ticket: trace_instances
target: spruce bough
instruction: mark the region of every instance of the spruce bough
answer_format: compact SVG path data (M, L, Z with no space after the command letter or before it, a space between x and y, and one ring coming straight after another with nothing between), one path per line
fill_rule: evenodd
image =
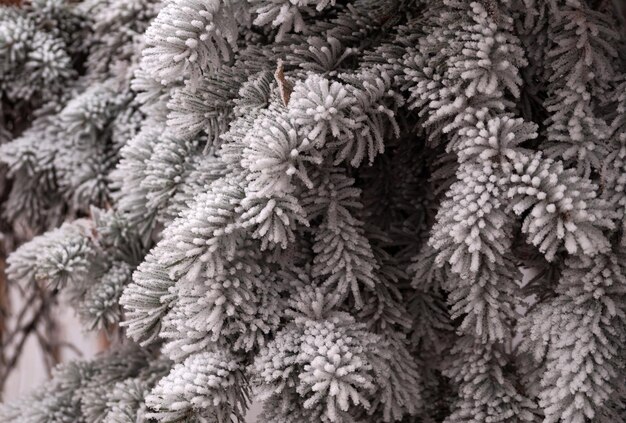
M39 285L69 298L88 329L121 333L107 354L58 367L51 380L24 400L0 407L0 420L24 422L243 422L251 403L263 405L259 423L518 422L571 423L625 421L626 279L626 32L616 2L573 0L388 0L174 0L92 1L34 0L26 5L0 8L0 83L3 118L0 151L6 185L2 208L8 237L24 226L39 234L8 256L8 279L27 290Z

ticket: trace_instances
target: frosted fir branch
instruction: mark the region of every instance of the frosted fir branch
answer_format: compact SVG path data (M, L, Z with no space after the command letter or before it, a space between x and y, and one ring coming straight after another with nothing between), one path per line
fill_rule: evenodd
M499 170L491 163L466 165L457 173L458 181L453 184L446 195L447 199L442 204L429 243L440 252L437 259L438 263L449 261L453 272L462 275L467 275L478 271L482 262L487 261L500 264L501 258L509 248L511 241L506 232L510 219L504 211L499 184Z
M47 144L41 145L41 139L58 133L52 120L48 117L35 120L32 127L24 131L20 136L0 145L0 158L7 168L6 177L14 178L15 184L21 186L20 190L12 189L3 205L3 214L9 223L21 221L29 227L40 231L59 224L60 209L63 205L63 200L58 190L53 159L55 154L55 149L53 145Z
M409 294L407 300L407 309L415 321L422 322L411 328L410 337L413 344L419 349L425 352L430 351L438 352L447 346L446 338L454 329L451 322L448 308L443 293L443 286L450 277L448 265L441 267L436 265L437 250L425 243L419 254L413 258L407 270L411 279L411 286L415 289L414 293Z
M364 331L347 315L338 315L330 320L315 321L307 319L301 319L296 327L288 327L277 334L276 342L268 344L255 363L259 376L264 375L257 382L267 398L278 398L278 395L287 395L294 390L304 398L303 409L315 415L321 415L324 421L334 422L343 421L351 409L363 407L369 409L369 397L374 391L372 368L366 356L374 347L375 336Z
M392 88L392 79L385 71L378 72L378 69L364 69L362 76L364 81L347 86L350 93L357 100L351 111L356 123L352 137L330 144L338 149L335 164L345 161L357 168L366 158L371 165L376 156L383 153L385 149L385 138L398 138L400 129L396 117L396 107L403 102L399 101L399 96Z
M3 55L5 58L4 70L10 69L12 62L16 64L24 60L28 51L28 43L35 33L35 22L27 17L19 13L17 9L7 8L2 9L2 16L6 21L6 25L3 25L2 30L4 37L7 41L3 48Z
M522 119L513 119L506 115L492 118L486 121L479 120L474 122L466 118L466 126L459 128L456 139L448 145L448 150L457 152L459 163L470 162L491 162L506 166L506 163L515 161L519 154L526 154L531 153L519 145L538 137L536 125L526 122ZM477 117L482 114L477 113Z
M237 419L242 420L248 397L247 384L238 360L226 353L220 352L209 352L191 356L181 364L175 365L169 375L162 379L146 398L146 404L152 409L145 417L164 421L177 421L197 415L205 419L209 418L219 421L227 421L232 413Z
M226 131L230 122L234 105L234 99L238 97L238 90L245 81L246 76L238 69L224 69L211 78L204 78L196 82L187 81L184 86L174 91L171 99L168 103L168 112L167 125L175 135L184 139L191 139L201 131L205 132L211 141L216 145L220 134Z
M279 28L276 38L280 41L289 31L300 32L304 31L306 27L303 15L311 15L321 11L329 6L334 6L336 0L323 0L319 1L313 0L298 0L294 1L278 0L249 0L252 6L252 11L257 15L254 20L254 24L260 26L270 25Z
M374 290L363 290L363 299L364 305L357 317L366 323L369 331L380 334L391 330L390 338L404 338L404 331L410 331L413 326L413 317L409 311L405 301L410 294L401 292L400 286L405 282L406 275L397 269L400 265L395 259L385 253L374 242L374 254L379 265L375 273L378 282Z
M77 77L78 73L73 62L78 53L74 44L85 35L84 26L79 22L87 17L64 5L59 7L63 16L58 19L49 19L46 27L40 23L48 18L42 7L30 6L21 8L4 6L0 12L1 31L3 41L0 45L0 51L3 58L1 68L0 88L5 96L15 102L22 102L31 107L38 107L46 102L61 100L64 87ZM26 110L23 106L18 106L15 111Z
M83 92L68 102L58 115L59 132L54 164L58 177L59 189L74 210L84 210L89 204L104 206L110 199L111 189L106 178L102 178L101 174L110 174L116 163L116 157L107 149L112 141L112 126L116 117L129 107L131 96L128 91L118 94L111 80L91 85ZM75 154L62 154L69 149Z
M460 175L469 175L452 185L448 196L454 195L451 200L443 201L429 244L439 251L435 263L440 267L449 264L452 272L458 275L448 279L442 287L450 293L451 313L452 317L463 318L458 330L484 340L493 342L511 339L510 325L515 319L516 292L519 275L512 271L511 265L506 258L506 252L511 246L509 227L511 220L500 203L502 196L498 188L497 169L493 170L487 165L465 165L461 168Z
M149 385L142 380L138 378L136 379L130 379L116 383L113 388L111 393L107 396L106 413L102 422L105 423L122 423L130 419L145 419L146 412L145 399L145 393L148 389Z
M505 208L505 189L501 186L508 162L523 154L515 139L518 135L520 144L536 136L536 128L523 122L510 119L505 110L513 105L504 97L507 91L514 97L519 96L521 81L518 68L526 63L518 39L505 28L513 22L507 15L482 3L474 2L468 5L460 2L448 1L442 11L432 15L430 34L420 39L420 50L410 50L404 59L405 70L398 79L409 94L409 108L419 108L433 144L446 142L449 150L455 152L460 163L454 183L450 186L431 230L429 244L439 252L435 262L442 267L450 265L451 276L442 287L448 292L452 317L462 318L458 328L457 351L461 355L473 342L485 360L494 352L498 358L487 366L468 366L464 358L452 359L446 369L447 376L455 381L459 396L452 406L452 412L445 421L482 421L490 418L533 420L534 403L502 376L505 364L511 359L498 352L512 337L511 327L516 318L516 294L518 277L507 257L511 244L511 228L513 220ZM484 383L487 378L466 375L468 371L480 371L498 380L486 391L468 381ZM492 403L507 404L494 414ZM515 60L508 54L516 50ZM454 39L459 41L451 44L447 39ZM496 134L504 127L502 137Z
M130 82L130 87L136 94L136 98L145 114L163 118L167 116L168 110L167 105L172 96L168 86L162 85L158 79L154 77L148 72L138 67L135 71L133 77ZM179 86L182 81L178 81Z
M525 218L522 230L530 236L529 241L538 247L548 260L552 260L561 244L571 254L581 253L591 255L607 251L609 243L601 230L605 228L612 229L614 225L612 220L613 216L605 202L597 197L596 186L589 181L578 177L574 170L564 170L561 163L545 159L539 153L533 156L520 156L511 167L511 174L509 178L511 185L507 194L512 201L511 208L518 215L530 209L530 214Z
M563 90L558 91L547 106L548 111L552 113L551 118L552 122L548 130L549 138L553 143L545 150L549 157L578 162L579 175L589 175L592 169L599 169L603 158L608 153L603 144L608 136L608 129L606 123L596 117L592 107L588 104L590 97L589 93ZM558 104L565 105L565 107L559 107Z
M617 66L616 58L617 52L613 46L619 38L619 34L614 30L614 17L602 12L589 10L588 6L581 2L573 2L556 6L549 9L551 18L548 27L549 39L551 43L547 48L545 65L548 82L547 89L549 94L544 104L550 113L548 119L547 137L550 142L547 151L550 157L576 162L580 175L588 175L591 169L600 169L604 158L608 152L603 145L609 134L606 121L591 96L604 95L609 88L608 82L615 77Z
M168 237L158 244L155 252L162 255L164 259L162 263L166 265L171 276L176 279L187 277L191 279L203 272L209 275L220 270L236 252L237 244L241 241L242 237L238 221L239 216L237 209L242 198L242 191L234 181L224 178L216 181L211 185L211 189L197 198L195 203L167 228Z
M274 78L270 71L261 71L251 76L249 80L243 83L238 93L238 98L234 100L235 104L234 112L236 116L241 117L246 115L249 111L261 109L269 106L272 94Z
M264 402L262 412L259 418L269 421L278 421L288 423L294 423L302 421L318 421L326 423L331 421L317 408L311 409L304 409L302 405L302 399L297 393L290 391L281 396L274 396Z
M449 2L451 6L444 11L441 19L434 19L435 23L429 36L421 38L419 50L410 49L403 59L403 75L399 80L404 82L403 89L410 93L409 104L411 108L423 108L419 113L424 116L426 126L440 127L456 119L462 120L463 115L468 111L485 109L500 113L508 104L503 92L508 91L515 96L519 96L519 88L522 82L518 69L525 65L524 53L517 38L498 26L481 3L473 2L468 5L457 2ZM459 40L450 44L445 41L449 36ZM439 63L446 63L447 67L441 67Z
M322 217L322 223L317 228L312 249L314 256L312 264L312 274L331 295L330 303L340 303L349 297L355 301L356 308L364 307L364 295L367 290L375 295L378 287L382 284L376 271L380 268L364 228L364 223L354 216L362 206L360 199L360 190L354 187L354 180L346 176L345 172L340 170L323 169L315 175L315 189L310 191L303 201L304 206L311 215L310 220Z
M623 265L621 263L623 252L598 255L592 259L584 257L568 259L557 288L558 296L538 306L520 321L520 329L525 338L519 348L530 353L536 362L545 362L545 367L540 375L539 404L545 411L547 421L561 421L574 422L581 419L606 419L617 418L615 412L610 409L613 398L620 395L618 383L621 365L618 351L623 348L624 338L621 333L624 323L624 315L619 300L626 288Z
M384 137L391 135L397 138L399 130L393 109L398 100L391 89L392 79L383 72L381 73L364 71L363 80L345 77L351 84L344 84L314 75L310 76L304 81L295 85L294 98L289 108L289 114L301 130L308 134L306 138L318 148L327 146L336 151L334 165L346 161L357 168L366 157L371 165L376 155L384 152Z
M129 310L129 330L133 337L146 343L152 342L159 333L162 319L169 309L169 302L176 298L168 290L183 278L192 283L199 277L220 275L228 266L230 261L236 257L237 246L241 239L237 223L238 216L235 211L239 201L240 190L229 185L228 181L218 180L213 186L213 190L200 198L166 229L172 235L158 244L150 254L151 259L143 263L133 277L134 283L129 286L121 300L122 305ZM221 218L206 218L210 210L217 211Z
M145 236L149 234L152 226L155 213L147 210L146 206L148 190L141 185L147 174L147 162L153 153L153 144L160 135L160 127L155 125L145 125L120 151L121 158L118 165L111 175L114 187L126 194L122 196L118 194L114 198L118 199L118 210L132 223L139 226L139 232Z
M473 2L469 4L471 21L459 23L460 31L458 39L460 51L457 55L451 54L448 59L451 66L447 78L464 80L464 92L468 99L481 94L492 96L499 91L508 90L513 96L518 97L521 80L518 69L526 64L522 51L519 45L519 41L501 29L503 19L494 19L494 14L484 2ZM503 14L498 14L498 18L504 18Z
M517 309L521 303L518 297L519 284L522 279L522 273L510 262L505 262L500 267L488 263L470 279L459 281L449 295L448 299L451 304L450 311L452 319L459 318L463 319L457 329L458 332L474 336L484 342L507 342L511 340L513 335L512 326L519 316Z
M146 192L146 209L151 210L157 210L157 220L165 220L169 217L167 212L170 207L172 199L180 189L185 180L190 167L189 160L199 148L194 142L182 142L166 132L153 141L153 152L145 162L145 177L141 182L141 186Z
M93 222L92 236L96 244L101 248L117 250L113 252L114 257L119 259L128 263L138 263L137 255L143 253L138 251L142 246L137 233L128 220L123 217L120 213L110 209L106 210L100 209L96 207L90 207L90 217Z
M267 266L260 266L254 262L260 255L240 253L230 265L220 273L201 283L196 280L188 281L179 281L176 285L177 300L164 320L164 325L161 335L168 342L162 350L178 360L194 351L201 351L209 343L216 345L223 345L235 351L250 351L265 344L264 336L276 330L283 313L280 309L282 305L280 284Z
M54 96L54 93L60 91L59 83L69 80L76 77L76 73L72 66L71 57L66 50L67 47L63 41L48 34L39 32L35 34L32 40L31 50L29 51L24 64L24 71L28 72L33 83L30 88L24 87L16 97L31 98L38 94L50 98ZM11 89L13 93L17 94L17 90ZM46 82L50 85L45 86Z
M144 40L144 33L158 13L162 6L162 2L155 0L143 0L128 2L121 0L109 0L104 8L102 4L89 8L89 14L93 21L90 25L90 32L86 39L80 40L81 44L89 46L91 53L87 59L86 64L89 73L95 74L118 73L122 80L126 80L132 77L132 73L136 70L140 57L137 53L137 48ZM132 57L131 66L119 66L130 57ZM45 1L41 3L51 3ZM85 24L84 20L80 24Z
M218 69L223 63L231 60L238 36L238 4L227 1L213 0L209 2L202 2L198 0L178 0L169 3L162 9L146 32L146 40L147 48L143 50L142 68L163 83L170 83L187 74L192 80L197 80L205 69Z
M305 192L302 199L302 204L311 220L321 216L328 220L329 226L336 227L339 221L353 219L353 214L363 207L361 200L361 190L355 186L355 179L348 177L344 169L324 168L312 174L312 179L314 182L314 189Z
M356 52L355 48L346 46L338 39L330 35L328 37L312 36L308 37L306 45L300 46L296 46L293 51L288 51L285 62L293 66L298 66L305 71L332 77L337 76L348 60Z
M250 182L248 190L258 196L270 196L276 193L289 193L295 190L294 179L298 179L310 189L313 185L308 176L307 167L311 165L319 165L322 161L322 157L309 140L303 134L308 133L306 129L296 127L292 119L286 115L266 114L258 119L242 141L246 146L242 153L241 165L251 171L247 178Z
M90 329L99 328L107 328L119 322L121 315L118 302L123 289L128 280L140 247L136 245L133 251L134 234L122 234L123 240L128 246L128 251L119 251L115 254L108 253L115 242L105 234L98 233L98 229L102 224L103 218L100 213L93 222L85 219L65 224L59 228L37 237L28 243L24 244L9 257L8 275L17 283L24 285L28 292L41 285L55 294L59 291L71 299L73 306ZM114 260L115 255L119 260Z
M425 292L439 290L446 279L446 273L449 269L444 266L436 266L438 251L427 243L423 246L418 255L412 258L412 261L407 270L411 276L411 284L414 289Z
M618 219L618 225L621 225L622 234L625 233L626 225L626 220L622 218L619 222L619 216L623 216L623 212L626 205L626 197L624 193L626 192L626 181L624 177L626 166L626 148L620 147L607 157L607 161L604 167L604 172L605 178L603 182L604 187L603 196L614 209L617 213ZM626 145L626 137L622 137L624 140Z
M239 218L244 228L252 228L251 233L252 237L262 241L261 249L266 249L273 246L278 246L284 250L288 244L295 241L296 225L308 226L308 221L304 210L296 198L290 194L277 194L271 197L259 196L253 193L245 198L241 204L243 212Z
M501 421L521 421L534 422L536 405L516 389L515 382L505 375L503 369L508 360L506 354L499 345L490 343L484 344L476 341L471 337L461 337L457 341L448 360L449 364L444 373L459 385L459 398L452 403L452 414L447 417L445 422L453 423L462 421L476 423L489 419L495 419ZM470 357L475 354L475 358Z
M312 75L304 81L295 85L292 102L289 108L290 115L301 128L303 132L307 133L307 138L318 147L322 147L327 141L327 134L336 138L350 136L350 132L355 128L356 123L350 116L350 108L357 102L340 82L332 82L316 75Z
M80 291L92 269L93 261L96 249L89 235L89 228L86 221L78 221L74 223L67 223L57 229L35 238L28 243L24 244L7 259L7 274L10 279L20 283L33 284L44 280L51 289L62 287L68 284L74 284L73 288ZM43 252L44 256L39 256Z
M386 336L383 340L384 347L376 351L377 357L373 354L370 359L373 363L376 375L378 388L370 412L371 418L381 418L385 422L400 421L405 414L415 415L423 409L423 381L419 371L418 364L408 349L404 340Z
M175 298L170 292L170 288L174 286L174 282L168 275L166 269L159 265L153 255L148 255L144 261L133 275L133 281L124 290L119 303L126 311L124 320L120 325L127 328L125 334L143 346L150 344L156 341L161 328L161 320L171 306L170 304Z
M310 296L305 295L292 303L297 310L296 326L287 328L277 334L277 340L264 349L255 365L257 369L262 366L259 381L263 398L269 398L270 404L281 397L288 396L294 388L299 392L312 391L302 407L315 415L321 414L322 421L334 422L349 418L347 412L361 405L383 421L394 421L409 410L414 413L419 404L420 380L412 364L407 368L400 364L403 348L400 341L380 339L371 334L361 333L361 341L345 336L349 334L356 336L362 328L348 328L352 321L348 316L333 312L320 313L318 307L324 304L324 295L318 290L310 292ZM330 388L331 402L323 404L319 392ZM328 349L326 340L339 337L335 348ZM397 345L401 351L387 352L386 345ZM318 311L308 310L307 299L313 299L314 308ZM368 387L368 379L375 383L376 391L371 391L375 386ZM368 396L359 400L356 396L369 392ZM332 374L336 375L330 381L326 381ZM310 388L309 384L315 380L316 384ZM373 406L367 405L371 397ZM381 342L377 346L375 339ZM304 329L304 336L299 333ZM354 357L349 365L350 357Z
M171 198L169 199L167 208L163 211L163 219L167 222L171 222L176 218L185 210L194 203L196 194L210 185L214 182L226 175L226 166L224 162L214 155L196 155L185 158L185 171L182 180L176 185L176 189Z
M84 141L79 138L82 135L93 137L99 132L103 130L119 106L117 103L118 99L108 84L95 84L68 103L60 114L59 117L70 135L76 135L75 142Z
M323 286L332 288L334 297L332 301L339 303L349 295L354 299L356 308L363 308L363 290L374 290L379 282L375 272L378 266L373 254L369 241L365 236L362 229L362 222L351 217L347 219L338 220L333 227L328 220L324 221L318 231L313 248L315 255L312 271L313 276L321 279Z
M121 319L121 311L119 305L119 300L125 285L127 285L131 275L131 269L129 265L123 262L115 262L107 272L87 290L83 304L81 304L80 313L82 318L86 322L89 329L103 329L119 323Z

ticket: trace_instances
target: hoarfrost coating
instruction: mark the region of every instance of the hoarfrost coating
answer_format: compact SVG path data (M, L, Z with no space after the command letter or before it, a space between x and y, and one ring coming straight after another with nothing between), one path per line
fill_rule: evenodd
M28 422L241 422L253 401L264 406L259 421L277 423L316 422L327 423L416 421L456 423L513 422L577 423L626 421L624 390L626 337L626 159L626 33L618 2L571 0L388 0L323 1L301 0L120 0L94 1L35 0L18 6L0 6L0 87L2 94L0 145L1 238L20 245L7 257L10 285L52 301L70 301L88 329L115 334L110 350L94 359L62 364L48 383L22 401L0 407L0 420Z

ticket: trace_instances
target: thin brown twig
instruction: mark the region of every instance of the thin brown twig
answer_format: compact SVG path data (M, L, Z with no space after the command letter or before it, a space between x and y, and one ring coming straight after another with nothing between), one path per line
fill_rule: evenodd
M7 282L5 272L5 255L2 247L0 244L0 345L3 345L7 336L8 327L7 322L10 315L10 307ZM0 366L4 366L4 354L0 351Z
M3 349L11 343L16 334L24 330L24 325L22 323L27 313L31 310L33 305L37 299L37 293L33 292L29 298L25 302L18 315L14 320L14 324L15 326L13 330L5 334L5 337L0 345Z
M17 319L20 321L32 310L32 315L25 323L16 325L15 330L11 333L10 342L6 342L2 344L3 364L0 370L0 393L3 391L9 376L17 365L22 354L25 345L30 336L33 335L37 337L42 347L46 368L51 369L53 365L60 361L60 349L55 345L50 344L41 337L38 330L42 324L44 332L53 331L56 324L50 311L50 307L54 302L56 295L56 291L52 292L47 291L39 285L32 285L33 294L28 299L32 299L34 294L34 300L26 302ZM11 353L7 353L10 349Z
M20 356L26 341L30 335L35 329L39 320L41 317L41 312L38 310L27 324L24 326L23 331L20 331L21 335L12 355L10 357L6 362L6 364L0 372L0 386L4 387L9 374L13 369L15 367Z

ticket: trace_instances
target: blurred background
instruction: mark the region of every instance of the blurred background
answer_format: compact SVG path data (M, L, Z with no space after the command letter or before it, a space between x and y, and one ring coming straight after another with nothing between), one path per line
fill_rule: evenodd
M20 353L16 362L6 377L2 399L3 402L11 402L36 388L49 377L50 369L58 362L64 362L72 359L93 357L96 353L106 348L108 343L104 334L100 335L84 331L73 310L68 307L56 307L52 311L56 326L48 346L42 346L42 341L37 333L32 333L25 339ZM12 308L17 311L22 309L24 300L14 290L10 290L10 299ZM7 353L17 352L14 350Z

